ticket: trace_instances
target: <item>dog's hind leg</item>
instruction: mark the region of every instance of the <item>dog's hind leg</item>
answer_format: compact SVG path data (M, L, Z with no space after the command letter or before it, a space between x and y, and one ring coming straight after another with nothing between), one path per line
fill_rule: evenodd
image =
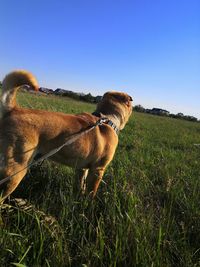
M0 195L1 197L0 202L1 202L13 192L19 184L27 172L28 166L31 162L34 155L35 147L34 145L32 149L32 146L30 150L30 145L28 146L24 147L23 151L24 152L20 151L22 153L16 153L13 149L13 147L9 147L4 151L3 155L5 155L4 158L4 162L0 171L0 179L3 179L7 177L10 177L8 181L1 185L0 186Z

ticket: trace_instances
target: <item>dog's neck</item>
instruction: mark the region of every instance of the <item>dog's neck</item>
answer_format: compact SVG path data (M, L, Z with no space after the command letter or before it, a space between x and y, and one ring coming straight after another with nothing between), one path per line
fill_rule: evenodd
M119 126L121 126L120 119L114 114L111 114L107 115L103 115L110 120L115 124L118 129L122 128Z
M107 118L113 122L118 129L122 128L120 127L121 125L120 118L115 114L104 114L100 112L94 112L93 114L99 117L104 118L104 117Z

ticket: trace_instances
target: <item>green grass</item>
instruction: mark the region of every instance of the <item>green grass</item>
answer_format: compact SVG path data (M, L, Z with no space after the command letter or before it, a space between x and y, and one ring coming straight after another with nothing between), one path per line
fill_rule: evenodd
M113 266L141 266L148 267L189 266L194 267L200 266L200 207L199 203L200 195L200 147L193 145L200 142L200 124L163 117L153 116L140 113L134 113L126 127L119 135L119 144L116 155L106 172L95 200L91 201L85 197L81 199L75 199L72 194L72 185L75 178L74 170L64 166L46 162L41 166L33 167L12 196L25 198L37 208L31 211L15 207L11 210L2 210L1 215L3 223L0 232L0 256L1 266L64 266L84 267ZM20 104L27 107L74 113L94 110L94 105L80 102L66 98L38 96L27 94L19 94ZM48 222L44 222L44 216L38 210L56 218L57 228Z

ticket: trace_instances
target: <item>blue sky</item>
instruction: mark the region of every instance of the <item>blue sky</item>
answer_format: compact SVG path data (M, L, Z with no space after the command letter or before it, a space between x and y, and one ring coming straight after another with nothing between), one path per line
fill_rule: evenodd
M200 118L200 0L135 0L129 1L123 0L84 0L63 1L43 0L19 0L1 0L0 31L0 80L11 70L20 68L29 70L35 74L41 86L55 89L59 87L85 93L90 92L94 95L101 94L109 90L125 91L133 96L134 104L140 104L147 108L160 107L175 113L180 112Z

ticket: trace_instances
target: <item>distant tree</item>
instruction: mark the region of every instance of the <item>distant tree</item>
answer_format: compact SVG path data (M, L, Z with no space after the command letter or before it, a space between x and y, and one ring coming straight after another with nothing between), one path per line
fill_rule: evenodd
M102 97L103 96L97 96L95 97L94 98L94 103L97 103L101 101Z
M177 116L181 117L185 115L184 114L180 112L176 114L178 115Z
M176 117L182 119L184 116L184 114L180 112L176 114Z
M172 112L169 116L169 117L174 118L178 118L176 114L172 114Z
M80 95L80 99L87 102L91 102L91 103L95 102L95 98L90 94L92 93L88 93L88 94L81 96Z
M140 105L136 105L135 107L134 105L134 110L138 112L145 112L145 108Z
M189 115L182 117L186 120L196 122L199 120L197 118L193 116L187 116Z
M68 91L65 92L61 95L65 96L70 97L74 99L79 100L80 96L79 98L79 95L74 92L66 92Z

